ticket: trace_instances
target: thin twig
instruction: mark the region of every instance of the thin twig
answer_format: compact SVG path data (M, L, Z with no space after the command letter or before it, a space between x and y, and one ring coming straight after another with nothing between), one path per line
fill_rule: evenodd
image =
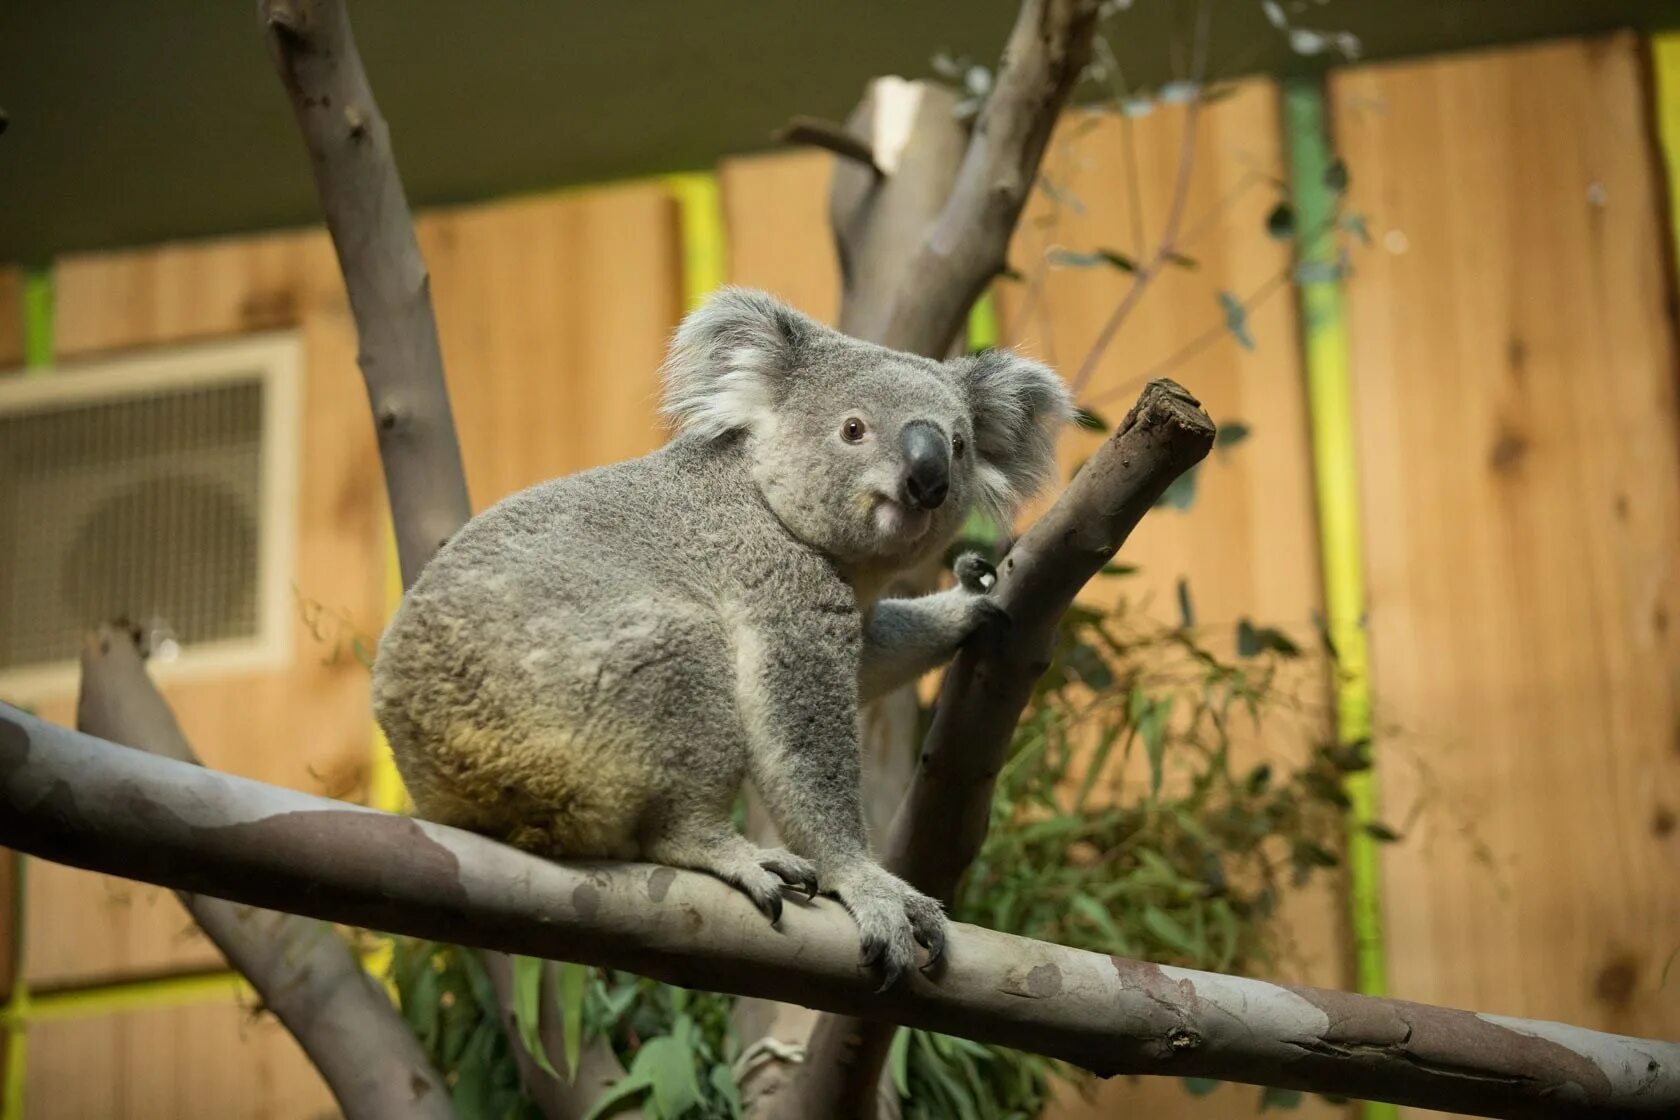
M1198 335L1166 358L1137 375L1081 402L1084 407L1093 407L1114 398L1127 395L1150 381L1167 376L1188 360L1229 334L1229 328L1222 322ZM1290 268L1270 277L1239 302L1246 314L1286 283L1291 273Z
M1194 99L1186 105L1177 174L1167 220L1162 236L1151 259L1139 267L1128 290L1100 330L1070 383L1071 391L1077 396L1089 381L1104 352L1119 329L1137 306L1147 285L1171 259L1176 250L1177 237L1188 199L1190 175L1193 166L1200 102Z
M814 117L796 116L772 135L779 142L815 147L864 165L878 177L885 173L876 160L872 146L840 124Z

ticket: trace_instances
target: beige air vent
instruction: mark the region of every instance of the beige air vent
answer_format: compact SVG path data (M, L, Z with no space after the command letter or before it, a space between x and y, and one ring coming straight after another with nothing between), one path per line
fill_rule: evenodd
M24 702L73 689L81 635L98 622L122 617L147 629L161 672L239 671L283 664L289 652L289 605L294 538L300 346L291 335L271 335L82 364L54 372L0 375L0 696Z

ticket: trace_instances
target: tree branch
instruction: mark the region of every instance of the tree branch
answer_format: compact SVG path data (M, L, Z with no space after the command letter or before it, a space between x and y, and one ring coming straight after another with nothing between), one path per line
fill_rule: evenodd
M885 173L877 163L873 148L867 141L847 129L844 125L814 117L796 116L774 134L773 138L783 143L804 145L822 149L842 158L856 162L878 177Z
M560 864L461 831L316 797L117 747L0 704L0 844L64 864L358 926L622 969L686 986L784 999L1050 1054L1103 1074L1150 1073L1263 1083L1497 1117L1673 1116L1680 1107L1680 1045L1141 963L959 925L952 928L947 965L937 982L918 975L884 995L858 960L855 928L836 902L791 903L776 930L737 892L709 876L640 864Z
M971 305L1006 264L1009 241L1036 177L1043 151L1064 103L1089 60L1098 17L1097 0L1025 0L1006 46L993 90L981 110L953 189L936 222L921 240L904 278L894 291L890 318L877 341L894 348L940 357L955 338Z
M350 1120L449 1120L453 1115L449 1092L384 992L373 982L331 924L183 891L177 895L202 930L261 996L264 1004L296 1038ZM104 626L84 643L77 724L84 732L166 758L199 765L168 706L148 676L131 636Z
M388 129L369 86L342 0L259 0L259 10L270 50L304 136L324 214L346 284L358 336L359 360L375 422L405 588L411 584L434 551L469 518L470 504L445 382L428 274L414 234L412 218L394 160Z

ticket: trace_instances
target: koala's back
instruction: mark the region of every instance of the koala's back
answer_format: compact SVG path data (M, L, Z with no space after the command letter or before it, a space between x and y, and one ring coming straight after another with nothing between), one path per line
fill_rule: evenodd
M716 785L739 786L740 774L694 774L679 755L693 735L730 725L734 706L730 637L724 615L744 572L782 562L794 545L761 504L735 455L676 443L647 457L535 486L506 499L469 522L429 564L405 599L381 643L373 683L375 710L418 809L425 817L488 833L528 849L558 854L633 857L642 826L668 803Z

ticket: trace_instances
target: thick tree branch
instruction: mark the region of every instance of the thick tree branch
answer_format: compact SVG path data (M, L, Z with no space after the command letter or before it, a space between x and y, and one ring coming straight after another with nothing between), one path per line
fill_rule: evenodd
M470 516L470 505L445 383L428 275L414 234L412 218L394 160L387 125L379 111L358 54L343 0L259 0L259 10L269 47L304 136L324 214L345 280L358 335L359 359L374 417L405 587L411 584L432 554Z
M1176 383L1160 379L1150 383L1115 432L1086 463L1054 505L1015 543L1001 565L994 592L1012 624L961 652L944 678L934 719L924 743L920 765L894 825L884 856L889 866L923 890L948 901L985 837L995 778L1032 689L1048 665L1059 619L1086 583L1107 563L1173 480L1207 455L1213 444L1216 427L1197 401Z
M708 876L639 864L553 863L458 830L318 798L115 746L0 705L0 844L69 865L335 922L629 970L681 985L783 999L1047 1053L1104 1074L1170 1074L1272 1084L1497 1117L1673 1116L1680 1107L1680 1046L1573 1028L1145 964L960 925L953 928L946 966L937 981L917 975L885 995L859 963L855 927L836 903L790 901L778 931L742 895Z
M953 189L936 222L921 240L893 298L891 315L877 341L894 348L937 356L946 352L974 301L1006 265L1008 245L1037 175L1043 151L1065 102L1089 60L1098 17L1098 0L1025 0L1006 46L993 89L980 112Z
M453 1115L449 1093L387 995L367 974L338 933L326 922L183 891L177 897L234 968L244 975L317 1067L348 1120L449 1120ZM131 636L106 626L86 640L82 657L82 688L77 711L77 727L93 735L184 763L199 764L169 708L149 678Z

